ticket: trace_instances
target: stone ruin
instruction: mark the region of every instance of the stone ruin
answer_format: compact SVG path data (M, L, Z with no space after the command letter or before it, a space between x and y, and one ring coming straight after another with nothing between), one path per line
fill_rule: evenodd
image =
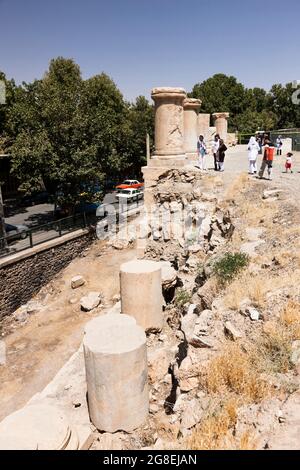
M145 199L144 236L139 239L141 257L150 250L155 251L160 243L168 244L173 243L175 251L180 252L202 250L206 252L212 250L221 243L232 230L228 214L222 212L218 207L217 197L211 189L215 184L210 178L197 167L197 140L200 132L208 139L209 133L210 114L199 114L201 100L187 98L185 90L181 88L154 88L152 92L152 97L155 103L155 153L143 169L145 184ZM229 113L215 113L213 116L215 120L216 131L226 142Z
M192 254L200 251L211 252L231 235L233 229L229 215L218 207L217 198L207 190L212 181L192 164L197 156L197 138L200 132L207 138L209 134L209 115L198 115L201 104L200 100L188 99L183 88L156 88L151 92L155 103L155 153L143 170L145 182L145 215L143 221L143 237L139 238L141 258L121 265L120 274L121 303L102 316L95 318L86 325L82 351L66 367L74 382L80 381L85 422L90 430L90 422L99 432L112 433L119 431L131 432L143 425L149 415L149 394L148 381L153 384L162 370L168 374L170 361L174 360L183 330L176 333L170 343L155 348L147 347L146 333L155 335L163 329L165 322L163 307L170 292L177 286L178 279L174 266L180 263L180 257L186 260ZM35 397L23 408L4 419L0 424L0 449L80 449L88 447L87 438L82 438L80 425L72 417L72 413L66 416L61 406L57 402L62 394L49 385L44 392ZM226 140L228 113L215 114L216 131ZM188 389L191 385L178 376L176 380ZM173 378L179 373L174 362ZM166 393L170 391L171 384L166 381ZM160 361L161 353L166 360L166 364ZM61 387L62 376L59 372L58 381ZM195 338L191 333L191 341L195 344ZM65 384L62 390L69 390Z

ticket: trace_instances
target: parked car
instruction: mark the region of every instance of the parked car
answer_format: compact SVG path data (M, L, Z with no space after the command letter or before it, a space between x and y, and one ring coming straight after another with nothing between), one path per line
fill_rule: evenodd
M123 183L117 186L116 185L116 190L119 191L124 189L128 189L132 188L139 189L143 188L144 184L145 183L141 183L137 180L125 180Z
M123 203L134 202L143 199L144 195L142 191L138 189L122 189L116 196L119 202Z
M8 240L9 241L21 239L25 239L27 237L28 233L28 227L24 225L19 225L5 224L5 229L7 237L9 237Z

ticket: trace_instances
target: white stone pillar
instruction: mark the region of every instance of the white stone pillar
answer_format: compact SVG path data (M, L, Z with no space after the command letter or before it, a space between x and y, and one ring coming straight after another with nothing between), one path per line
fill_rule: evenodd
M227 139L228 127L228 123L229 113L214 113L213 116L215 122L216 132L216 133L220 135L221 139L223 139L226 143Z
M198 118L198 137L203 134L205 142L208 144L207 139L209 139L210 118L210 114L199 113Z
M155 150L154 159L185 159L184 148L184 133L183 110L183 102L186 97L186 91L182 88L153 88L151 95L155 103Z
M121 313L135 317L137 324L147 330L161 330L163 323L163 316L162 307L163 303L162 290L162 276L160 263L146 260L135 260L121 265L120 272L121 302Z
M98 430L113 433L119 431L131 432L143 424L148 414L149 406L148 377L146 341L145 333L141 327L137 325L135 319L126 315L118 314L114 315L105 315L98 317L87 324L85 328L85 334L83 342L86 372L89 412L91 421Z
M197 152L198 128L198 113L201 106L201 100L189 98L184 99L184 148L186 155L188 159L195 159L197 156Z

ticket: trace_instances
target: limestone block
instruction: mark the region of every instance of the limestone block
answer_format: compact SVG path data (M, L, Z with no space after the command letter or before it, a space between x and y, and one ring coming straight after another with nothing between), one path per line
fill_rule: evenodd
M122 313L134 317L137 323L146 330L161 330L163 323L163 318L162 307L163 303L162 288L162 275L161 264L157 262L145 260L135 260L121 265L120 272L121 299Z
M78 448L78 438L72 429L67 419L59 408L45 404L28 405L5 418L0 424L0 450L61 450Z
M89 412L92 423L98 430L113 433L119 431L129 432L139 427L146 419L149 408L148 377L147 364L146 337L142 328L137 325L135 319L126 315L104 315L93 320L86 325L83 343L85 360Z
M90 311L98 307L101 302L101 294L98 292L90 292L88 295L81 298L80 302L82 310L86 311Z
M183 108L183 102L186 97L186 93L184 89L180 88L172 88L153 88L151 95L155 103L155 155L158 157L172 157L179 156L184 157L183 139L184 135Z
M83 277L79 275L74 277L71 280L71 285L72 289L75 289L80 287L85 284L85 281Z

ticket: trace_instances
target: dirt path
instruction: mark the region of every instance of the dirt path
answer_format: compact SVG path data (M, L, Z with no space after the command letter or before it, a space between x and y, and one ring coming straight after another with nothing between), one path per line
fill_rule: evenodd
M103 243L97 241L87 253L87 257L77 258L50 283L47 287L42 290L45 304L41 311L30 316L25 325L13 323L14 331L4 337L7 354L7 364L0 367L0 420L13 411L21 407L36 393L42 390L52 379L64 364L78 348L82 340L84 326L89 319L100 312L88 313L81 312L79 302L82 296L90 291L99 291L104 294L105 304L109 306L114 295L119 294L119 265L135 257L135 249L129 249L122 251L103 248ZM86 285L74 291L70 286L70 281L73 275L82 274L86 280ZM70 304L70 299L77 299L74 304Z

